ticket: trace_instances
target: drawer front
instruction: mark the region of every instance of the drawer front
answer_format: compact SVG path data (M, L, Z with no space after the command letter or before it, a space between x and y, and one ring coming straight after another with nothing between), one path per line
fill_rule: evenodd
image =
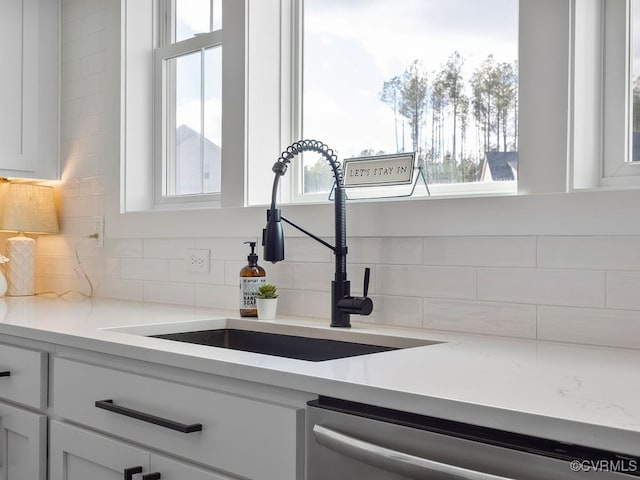
M56 357L54 361L53 386L53 405L56 413L68 419L168 453L204 464L231 474L251 478L282 480L303 478L304 446L304 410L208 390L159 379ZM181 426L195 426L189 434L173 429ZM97 407L96 402L110 400L100 404L102 408Z
M39 409L47 408L47 353L23 348L0 344L0 398Z

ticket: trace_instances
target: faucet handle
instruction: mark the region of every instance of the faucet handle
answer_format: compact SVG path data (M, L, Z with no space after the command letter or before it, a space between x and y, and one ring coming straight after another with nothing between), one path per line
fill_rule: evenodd
M359 297L347 295L339 299L336 304L339 311L349 314L368 315L373 311L373 303L372 299L368 297L368 292L370 280L370 268L366 267L364 273L364 277L363 296Z
M364 281L363 292L363 296L366 297L368 296L368 292L370 279L370 268L366 266L364 273Z

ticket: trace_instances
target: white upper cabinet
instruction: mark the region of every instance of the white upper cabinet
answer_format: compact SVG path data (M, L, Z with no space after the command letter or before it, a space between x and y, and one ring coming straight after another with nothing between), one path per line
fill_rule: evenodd
M54 179L59 178L59 39L59 28L60 8L59 0L1 0L0 5L0 63L2 70L0 77L0 176Z

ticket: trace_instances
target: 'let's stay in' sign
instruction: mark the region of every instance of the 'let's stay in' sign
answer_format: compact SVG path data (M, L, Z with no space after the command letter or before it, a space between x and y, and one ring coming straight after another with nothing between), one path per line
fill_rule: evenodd
M407 154L387 155L383 155L371 157L361 157L346 159L344 161L344 187L384 186L410 184L412 180L415 156L413 152Z

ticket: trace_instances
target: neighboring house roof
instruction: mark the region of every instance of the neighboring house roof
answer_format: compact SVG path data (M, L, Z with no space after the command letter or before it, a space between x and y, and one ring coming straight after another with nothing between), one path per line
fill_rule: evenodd
M176 130L176 135L175 139L176 145L175 174L176 189L180 194L201 192L203 187L205 192L219 192L221 187L221 148L186 125L180 125ZM200 163L201 148L204 148L204 166Z
M517 180L517 151L512 151L510 152L486 152L482 171L482 181L502 181Z
M198 141L200 140L200 134L188 126L183 124L177 128L175 141L178 146L189 140L194 139ZM219 151L220 147L214 143L209 140L205 136L204 140L205 148L210 148L215 151Z

